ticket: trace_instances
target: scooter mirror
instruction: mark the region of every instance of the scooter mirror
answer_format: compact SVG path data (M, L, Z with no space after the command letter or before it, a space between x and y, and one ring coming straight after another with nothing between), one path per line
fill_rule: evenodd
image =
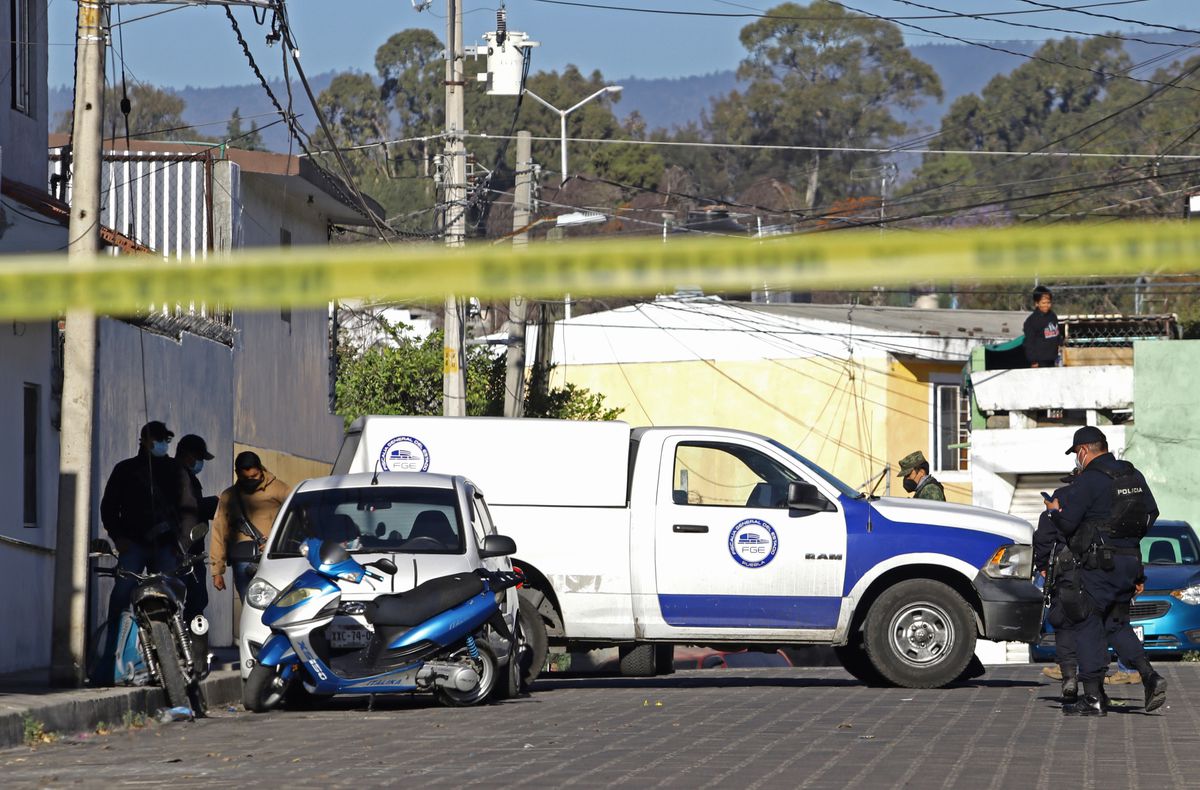
M206 523L200 523L192 527L189 534L190 540L193 542L199 541L206 537L209 531L209 525Z
M378 569L390 575L393 575L397 573L397 567L393 561L386 558L382 558L370 564Z

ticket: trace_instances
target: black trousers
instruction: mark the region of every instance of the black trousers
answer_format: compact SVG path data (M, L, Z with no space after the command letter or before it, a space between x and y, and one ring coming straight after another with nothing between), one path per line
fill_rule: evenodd
M1109 571L1083 569L1082 574L1083 589L1089 603L1086 617L1070 626L1074 633L1080 681L1102 681L1109 662L1107 648L1110 642L1125 663L1139 668L1146 664L1145 651L1132 629L1129 619L1129 605L1135 592L1136 580L1142 575L1142 564L1138 557L1119 555L1114 557L1114 569Z

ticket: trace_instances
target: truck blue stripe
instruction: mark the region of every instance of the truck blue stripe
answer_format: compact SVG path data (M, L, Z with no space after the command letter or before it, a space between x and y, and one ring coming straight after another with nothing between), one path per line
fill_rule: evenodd
M889 520L876 511L870 513L871 531L867 531L868 505L866 501L841 497L840 503L844 509L847 533L846 564L843 595L848 595L858 581L878 564L898 555L914 553L929 553L947 555L960 560L975 568L981 568L999 547L1012 542L1000 535L974 530Z
M799 596L700 595L660 594L658 598L664 621L675 627L750 628L797 628L830 629L836 626L840 609L840 597Z

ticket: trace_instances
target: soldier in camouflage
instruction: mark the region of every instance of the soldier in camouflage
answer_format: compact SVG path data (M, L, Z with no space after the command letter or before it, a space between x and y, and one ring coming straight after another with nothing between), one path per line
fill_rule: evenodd
M913 495L913 498L940 501L945 501L945 494L943 486L929 472L929 464L921 451L914 451L900 460L898 476L902 478L904 489Z

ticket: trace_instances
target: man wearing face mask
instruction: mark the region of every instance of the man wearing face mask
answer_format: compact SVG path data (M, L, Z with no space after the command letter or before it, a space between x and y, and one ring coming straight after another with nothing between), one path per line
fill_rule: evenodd
M898 476L903 479L903 486L906 491L912 494L914 499L923 499L937 501L945 501L944 486L929 473L929 464L921 451L914 451L900 460Z
M1071 489L1067 504L1055 498L1046 505L1054 514L1060 533L1066 538L1070 560L1061 566L1065 574L1056 590L1075 635L1079 680L1084 690L1076 702L1063 705L1064 715L1106 716L1102 683L1108 664L1107 644L1111 643L1123 660L1138 671L1145 691L1144 712L1156 710L1165 703L1166 680L1155 672L1129 624L1128 608L1143 576L1139 542L1158 515L1158 508L1144 477L1130 464L1112 457L1103 432L1091 425L1076 430L1068 454L1074 453L1081 471Z
M194 434L187 434L177 442L175 459L185 474L184 495L181 499L180 514L180 537L187 537L194 527L208 522L216 513L217 497L205 497L198 476L204 468L205 462L214 459L203 438ZM207 575L202 565L195 565L182 576L187 586L184 613L185 622L204 612L208 603ZM202 538L189 546L189 556L198 556L204 552L204 542Z
M169 445L174 435L162 421L150 421L141 428L138 454L117 464L108 478L100 504L101 523L118 551L118 567L134 572L170 572L178 566L179 505L183 491L184 476L176 461L168 456ZM91 679L95 685L111 685L114 680L114 659L123 619L129 606L136 581L128 578L116 578L109 600L107 636Z
M279 511L290 492L291 487L266 470L257 454L251 451L244 451L235 458L236 482L220 494L213 525L210 546L210 557L213 586L218 590L225 590L224 574L230 547L238 542L256 540L264 542ZM233 562L234 584L240 598L244 600L245 592L252 578L251 572L252 562Z

